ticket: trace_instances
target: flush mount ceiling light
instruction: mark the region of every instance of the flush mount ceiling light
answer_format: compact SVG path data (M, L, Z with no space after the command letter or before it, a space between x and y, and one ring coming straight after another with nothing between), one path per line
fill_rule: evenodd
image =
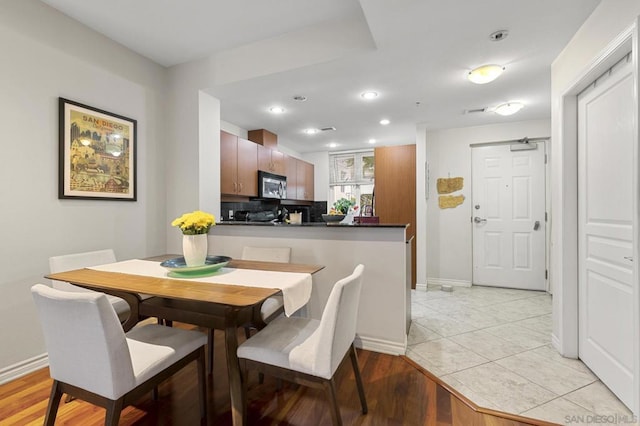
M374 91L366 91L361 94L361 97L368 100L374 99L378 97L378 93Z
M370 144L375 144L376 142L376 140L372 138L373 139L369 139L368 142Z
M333 142L331 144L330 142L327 146L330 148L335 148L339 145L337 143Z
M279 106L272 106L274 107L270 107L269 110L270 112L276 114L280 114L285 112L285 109Z
M305 129L304 132L306 134L311 135L315 134L319 132L319 129L313 128L307 128L309 129Z
M494 80L500 76L505 68L499 65L491 64L489 65L484 65L480 67L474 69L467 74L468 80L476 84L485 84L490 82Z
M386 119L381 119L379 123L382 125L386 125L390 124L390 120Z
M504 116L508 116L516 113L524 107L523 103L517 102L508 102L497 106L494 110L494 112L500 115Z

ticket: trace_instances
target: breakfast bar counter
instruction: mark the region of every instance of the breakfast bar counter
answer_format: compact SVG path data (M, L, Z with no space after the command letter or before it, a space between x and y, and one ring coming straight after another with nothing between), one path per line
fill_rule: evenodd
M330 292L335 282L351 273L356 264L362 263L365 267L358 319L356 345L369 350L393 354L405 354L410 315L410 281L411 253L406 234L406 224L361 224L353 225L314 223L305 223L296 225L253 222L222 222L211 228L208 238L209 254L240 258L244 246L273 247L291 247L291 263L322 264L326 267L314 275L311 299L301 314L316 318L320 318Z

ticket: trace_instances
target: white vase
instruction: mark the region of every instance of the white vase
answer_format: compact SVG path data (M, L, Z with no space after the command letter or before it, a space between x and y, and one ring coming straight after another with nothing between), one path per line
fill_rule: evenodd
M208 234L199 234L195 235L183 235L183 253L187 266L200 266L205 264L208 247L208 239L207 241Z

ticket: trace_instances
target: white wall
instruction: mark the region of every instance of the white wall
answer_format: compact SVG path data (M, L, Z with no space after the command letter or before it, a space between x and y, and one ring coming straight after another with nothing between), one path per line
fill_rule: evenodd
M577 32L552 65L552 94L551 157L552 217L550 278L554 296L553 301L553 342L561 354L570 357L578 357L577 338L577 231L575 221L577 205L576 160L575 130L572 125L564 126L563 118L566 114L573 115L571 100L565 101L564 96L570 93L579 82L607 51L608 47L619 35L633 24L640 13L640 3L636 0L603 0Z
M426 203L426 227L421 227L418 221L418 229L425 229L426 235L421 234L419 239L426 240L426 259L427 281L436 283L443 282L465 285L470 284L472 277L471 214L471 144L506 141L520 139L526 136L530 138L548 137L550 133L550 120L535 120L483 126L426 131L426 143L425 158L418 158L417 162L420 166L426 160L429 165L429 198ZM455 177L464 177L464 186L462 191L456 194L463 194L465 198L464 204L452 209L439 209L436 183L438 178ZM424 198L424 193L417 196ZM417 150L419 155L423 150Z
M2 120L2 166L0 170L2 208L0 212L1 231L0 258L2 272L0 276L0 379L13 366L40 362L44 349L40 326L29 290L34 283L47 281L43 277L48 271L48 258L54 255L112 247L120 259L153 255L165 252L164 134L166 70L107 39L35 0L6 0L0 3L0 50L3 54L0 76L0 116ZM138 120L137 160L138 202L69 200L58 200L58 97L63 97Z

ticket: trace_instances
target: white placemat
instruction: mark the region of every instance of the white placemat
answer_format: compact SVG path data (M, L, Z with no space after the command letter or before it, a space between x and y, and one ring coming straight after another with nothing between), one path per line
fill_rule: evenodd
M285 315L289 316L309 302L312 288L312 278L310 273L281 272L246 269L222 268L213 275L205 277L189 278L173 278L167 276L168 271L157 262L134 259L114 263L95 266L88 268L101 271L122 273L172 279L186 279L199 282L220 284L249 286L263 288L279 288L283 293Z

